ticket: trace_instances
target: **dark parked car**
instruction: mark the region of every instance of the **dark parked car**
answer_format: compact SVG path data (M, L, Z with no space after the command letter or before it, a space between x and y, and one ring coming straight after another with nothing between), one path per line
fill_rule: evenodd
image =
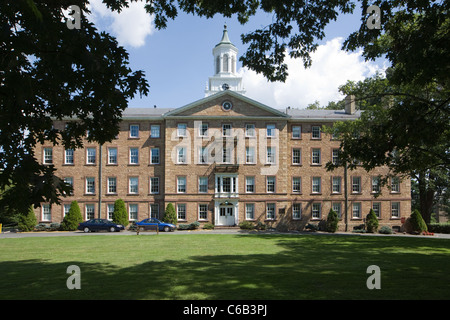
M78 230L81 230L85 232L96 231L101 231L103 230L113 232L117 231L118 232L125 229L123 225L117 224L109 220L105 219L90 219L90 220L83 222L78 225Z
M159 227L159 231L166 231L164 232L174 231L176 228L176 226L172 224L168 223L161 222L161 221L155 218L148 218L136 223L138 230L156 230L156 226L158 225Z

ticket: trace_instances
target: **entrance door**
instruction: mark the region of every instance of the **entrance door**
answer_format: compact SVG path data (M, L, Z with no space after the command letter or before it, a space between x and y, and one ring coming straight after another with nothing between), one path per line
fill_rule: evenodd
M218 225L234 225L235 221L234 214L234 207L232 206L221 206L219 209Z

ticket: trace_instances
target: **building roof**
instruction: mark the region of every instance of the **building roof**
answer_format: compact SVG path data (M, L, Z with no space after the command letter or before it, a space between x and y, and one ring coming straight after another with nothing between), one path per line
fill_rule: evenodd
M169 112L175 108L128 108L126 109L125 109L122 115L123 120L124 119L129 119L152 118L156 118L163 117L163 115Z
M345 120L351 120L358 119L361 115L361 111L357 110L354 114L349 114L344 111L346 110L338 110L316 109L299 109L287 108L286 113L291 116L291 119L314 120L319 120L323 121L330 120L328 121Z

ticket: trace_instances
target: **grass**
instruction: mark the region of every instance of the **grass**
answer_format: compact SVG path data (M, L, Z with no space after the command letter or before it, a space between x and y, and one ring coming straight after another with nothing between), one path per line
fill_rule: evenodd
M169 234L160 233L159 235L119 235L4 239L0 240L0 299L128 299L185 300L190 299L221 300L225 299L240 300L265 299L269 300L322 299L450 299L450 240L407 237L386 237L319 235L271 235ZM69 276L66 272L68 265L78 265L81 270L81 290L68 290L65 284ZM381 290L369 290L365 284L369 275L366 271L369 265L378 265L381 270Z

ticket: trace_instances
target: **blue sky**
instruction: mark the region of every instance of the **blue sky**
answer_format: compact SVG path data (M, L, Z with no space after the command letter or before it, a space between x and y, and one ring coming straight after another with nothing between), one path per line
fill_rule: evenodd
M133 70L143 70L150 85L150 92L147 97L137 98L130 101L129 107L163 107L172 108L181 107L204 97L204 89L209 76L213 76L213 64L212 49L221 39L224 25L226 23L230 39L242 55L247 50L240 40L240 35L269 24L273 16L263 13L251 18L247 24L242 25L235 19L228 19L218 15L212 20L182 13L174 20L169 20L167 29L156 30L152 23L152 18L144 11L142 3L133 3L131 7L120 14L112 13L104 7L100 0L91 0L92 21L102 30L106 31L117 38L120 44L126 48L129 54L130 65ZM326 38L321 41L319 49L313 55L313 66L305 71L301 59L288 60L289 76L286 83L268 83L262 76L241 67L238 61L238 72L242 75L247 96L272 107L282 109L286 107L303 108L317 100L323 105L330 101L336 101L342 98L338 93L338 86L343 84L348 80L360 80L384 68L383 62L365 62L360 53L347 53L340 50L342 43L350 33L358 29L360 24L360 9L357 7L355 14L341 16L326 28Z

